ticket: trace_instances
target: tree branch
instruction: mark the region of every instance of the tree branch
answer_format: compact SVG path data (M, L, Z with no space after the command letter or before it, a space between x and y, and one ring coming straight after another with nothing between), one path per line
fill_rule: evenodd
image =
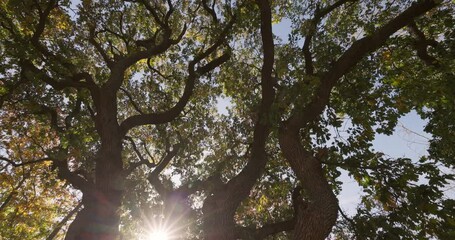
M21 180L13 189L2 204L0 206L0 213L3 210L12 199L14 195L15 195L17 190L21 187L26 180L27 179L24 175ZM26 175L28 175L27 173Z
M203 8L212 18L216 25L219 22L218 19L217 15L214 9L214 5L216 1L214 0L212 5L210 8L207 2L207 0L202 0L202 4Z
M151 172L147 178L150 183L157 191L161 196L166 197L172 190L166 188L159 179L159 175L177 154L180 149L181 145L181 143L174 145L172 150L167 153L160 162L156 165L155 169Z
M434 40L430 40L426 38L424 33L418 28L414 20L408 26L409 29L411 33L415 36L416 40L414 46L417 52L417 56L427 65L430 66L439 67L440 65L437 59L429 54L427 49L429 45L430 46L436 47L438 43Z
M58 168L58 176L59 178L67 181L77 189L81 190L83 193L87 193L93 189L93 184L77 174L76 172L71 172L68 167L68 164L66 160L54 160L53 163L53 168Z
M97 96L99 88L94 82L90 74L84 72L82 73L76 74L65 80L58 81L49 76L44 70L38 68L29 60L22 59L19 63L19 65L22 69L24 77L31 79L32 75L39 78L47 84L54 88L56 90L60 90L71 87L79 89L82 88L89 89L93 96Z
M305 70L308 75L313 75L314 73L313 58L310 48L312 40L313 37L316 32L317 25L320 23L323 18L339 7L348 2L355 2L358 0L339 0L333 4L321 10L319 10L319 8L316 9L314 17L311 21L310 19L312 25L305 39L302 49L303 55L304 53L305 65Z
M17 167L29 165L43 162L48 161L54 161L54 160L48 157L37 159L35 160L31 160L25 161L18 163L10 159L3 156L0 156L0 160L2 160L10 164L14 167Z
M62 220L58 223L54 229L49 235L46 239L47 240L54 240L58 233L64 225L68 222L70 218L80 210L83 204L81 203L83 202L79 202Z
M144 158L137 147L137 146L134 141L131 137L126 136L125 138L130 141L131 144L133 148L134 153L135 152L139 159L139 161L134 163L131 163L129 167L125 170L125 174L128 176L130 174L138 167L142 165L146 165L150 168L156 167L156 165L154 161L152 162L149 161Z
M121 91L123 91L131 103L133 107L136 111L142 115L144 114L144 113L136 103L133 99L132 95L125 89L124 88L120 88Z
M275 91L273 87L275 84L275 80L272 75L274 63L274 43L272 29L272 13L269 1L265 1L257 0L256 2L260 8L261 24L261 34L263 54L263 62L261 72L261 102L258 113L258 119L255 124L254 128L250 159L246 165L239 174L226 183L227 188L229 193L227 195L233 200L229 200L230 204L237 206L248 194L264 170L267 160L265 149L265 145L270 131L270 118L271 108L275 98Z
M105 62L108 67L111 68L113 67L113 62L99 43L95 40L96 35L95 31L95 27L94 26L89 29L89 37L88 41L96 50L101 56Z
M212 52L216 50L217 46L221 45L222 42L216 42L213 46L208 49L203 53L190 62L188 68L189 73L183 94L177 103L173 107L166 111L159 113L153 113L136 115L129 117L123 121L120 125L121 131L123 135L126 135L129 130L135 127L143 125L152 124L161 124L169 122L176 118L183 110L186 105L189 101L192 94L195 86L195 82L198 76L202 75L210 71L219 66L225 62L229 59L230 55L226 53L219 57L211 61L205 65L195 70L195 65Z
M322 77L321 83L315 94L313 100L302 110L298 108L295 108L292 115L288 120L286 124L287 128L299 129L305 125L305 124L314 120L322 113L329 100L331 90L336 84L339 78L340 78L347 73L367 54L376 50L384 44L388 39L393 34L410 23L417 17L425 13L438 5L437 0L424 0L413 4L407 9L383 26L379 28L376 32L357 41L341 55L330 70Z

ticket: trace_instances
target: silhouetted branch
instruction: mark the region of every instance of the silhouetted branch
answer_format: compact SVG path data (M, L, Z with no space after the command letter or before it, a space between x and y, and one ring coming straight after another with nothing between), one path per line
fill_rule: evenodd
M380 28L372 34L356 41L341 55L330 70L323 75L320 86L319 86L313 99L304 109L296 108L286 124L288 128L299 129L307 123L316 119L323 111L329 100L330 94L333 88L339 79L353 68L367 54L376 50L386 42L390 36L413 21L417 17L425 13L436 6L437 6L439 1L431 0L423 0L413 4L407 9Z
M438 67L439 63L437 59L429 54L428 51L428 46L433 46L433 47L437 46L438 43L434 40L430 40L426 38L424 33L419 29L414 21L412 21L408 26L411 33L415 36L416 40L414 44L414 46L417 52L417 55L426 65L431 66Z
M23 161L19 163L16 162L8 158L1 156L0 155L0 160L2 160L10 164L14 167L18 167L27 165L39 163L47 161L54 161L54 160L48 157L38 159L34 160Z
M55 226L53 230L46 239L47 240L52 240L56 237L58 233L61 229L69 220L75 214L80 210L83 204L81 203L83 202L79 202L59 223Z

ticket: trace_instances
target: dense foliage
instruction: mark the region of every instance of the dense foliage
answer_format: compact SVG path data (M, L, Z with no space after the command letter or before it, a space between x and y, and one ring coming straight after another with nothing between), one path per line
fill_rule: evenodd
M120 239L144 239L157 228L165 228L174 238L205 239L455 239L455 201L443 191L454 181L455 102L455 2L439 0L332 0L310 1L265 0L249 1L222 0L166 1L140 0L0 0L0 239ZM416 111L427 123L425 131L432 136L427 154L419 159L393 158L372 148L376 134L394 134L400 116ZM356 215L348 216L342 212L337 199L343 183L342 172L347 172L363 191ZM287 36L272 31L272 26L286 26ZM227 112L221 111L219 102L228 102Z

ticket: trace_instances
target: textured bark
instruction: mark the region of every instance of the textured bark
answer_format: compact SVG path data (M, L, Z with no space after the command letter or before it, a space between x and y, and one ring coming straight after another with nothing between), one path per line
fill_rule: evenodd
M120 238L118 229L119 223L119 217L118 210L120 207L121 195L113 196L109 196L99 191L92 194L84 194L84 208L77 214L75 219L71 224L66 235L65 239L68 240L84 239L89 240L111 240Z
M322 166L321 162L304 149L299 139L298 132L294 131L289 131L282 129L280 133L280 145L285 157L290 164L293 170L301 182L305 197L305 204L300 205L296 211L296 223L294 229L294 239L307 240L314 240L325 239L330 233L332 228L336 222L338 211L338 201L329 184L323 172Z
M121 156L122 148L121 135L119 125L117 121L117 110L115 90L104 88L101 95L97 106L96 127L101 139L101 146L96 160L95 177L95 182L94 186L84 191L83 201L84 209L79 212L70 227L65 240L85 239L110 240L119 238L119 228L120 219L119 210L121 206L121 202L123 190L123 165Z
M234 202L229 202L228 195L230 194L223 194L219 191L218 193L207 198L204 202L202 211L204 216L203 229L204 239L209 240L230 240L235 239L235 226L234 219L235 211L237 208L236 204L231 204Z

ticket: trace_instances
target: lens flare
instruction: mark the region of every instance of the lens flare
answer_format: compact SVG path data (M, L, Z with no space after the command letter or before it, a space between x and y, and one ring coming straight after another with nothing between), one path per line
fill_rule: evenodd
M166 231L162 230L156 230L152 232L151 232L147 239L148 240L170 240L169 235Z

